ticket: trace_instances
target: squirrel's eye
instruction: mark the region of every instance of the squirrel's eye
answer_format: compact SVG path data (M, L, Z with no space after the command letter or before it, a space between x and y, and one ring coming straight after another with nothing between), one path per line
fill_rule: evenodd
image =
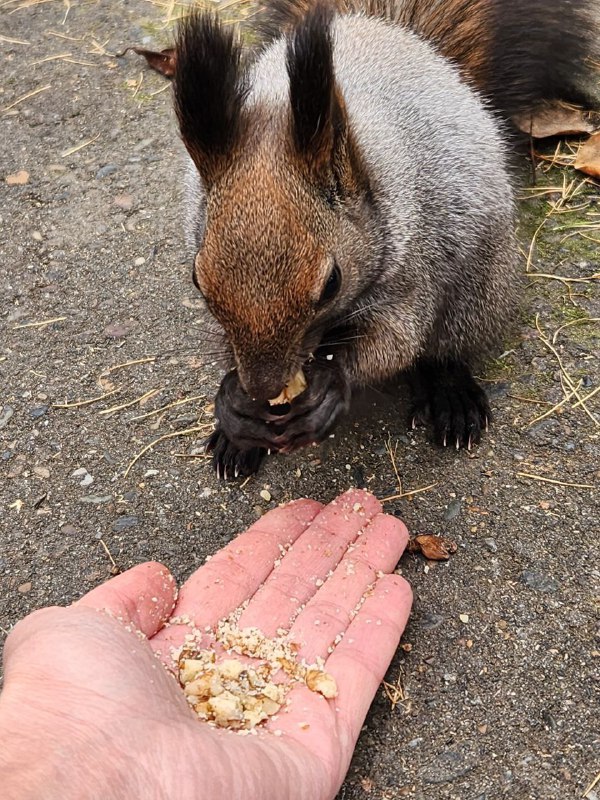
M322 304L331 301L338 293L341 286L341 271L338 265L334 264L333 268L326 282L321 295L320 302Z

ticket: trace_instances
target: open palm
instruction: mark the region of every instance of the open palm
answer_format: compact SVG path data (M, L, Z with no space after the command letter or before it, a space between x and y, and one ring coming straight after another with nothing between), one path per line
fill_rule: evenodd
M10 798L142 798L221 797L233 800L317 800L334 797L346 773L364 717L398 643L411 606L409 584L392 572L407 541L406 529L397 519L383 514L379 502L366 492L351 490L327 506L303 499L271 511L194 573L177 594L173 578L160 563L141 564L89 593L72 607L39 610L18 624L5 643L6 685L0 700L0 735L15 743L6 768L23 772ZM338 696L330 701L299 683L292 687L280 712L248 737L198 722L170 670L173 666L172 653L193 632L206 631L204 646L211 646L210 628L247 600L238 627L255 626L271 637L284 629L299 646L299 657L310 663L320 656L338 684Z

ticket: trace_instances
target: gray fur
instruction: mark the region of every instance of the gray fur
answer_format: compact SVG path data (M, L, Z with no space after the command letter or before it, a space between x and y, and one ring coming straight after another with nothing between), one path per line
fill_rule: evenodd
M360 294L353 309L359 328L368 334L350 346L347 356L354 383L363 383L387 377L410 366L418 357L459 358L471 362L498 345L514 312L518 285L513 193L507 173L501 126L474 91L461 81L458 71L417 36L383 20L354 15L336 18L333 27L335 73L362 156L366 164L378 213L378 236L384 264L365 268L380 271L375 284ZM285 41L279 39L263 52L253 68L248 104L267 104L276 115L288 102L288 81L285 65ZM204 195L195 168L189 169L188 240L196 249L202 238Z

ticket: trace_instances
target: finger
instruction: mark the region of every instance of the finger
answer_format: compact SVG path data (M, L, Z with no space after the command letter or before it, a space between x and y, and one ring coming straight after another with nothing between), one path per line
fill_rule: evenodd
M307 531L291 548L252 599L238 622L239 627L257 627L267 636L274 636L280 628L287 630L300 609L317 591L318 586L338 564L350 543L354 541L369 522L381 509L381 504L374 496L364 490L350 490L324 508L314 520Z
M173 577L164 565L154 562L147 562L136 566L94 589L74 604L106 611L123 622L131 625L148 637L154 636L169 618L174 608L177 595L177 588Z
M409 616L412 602L412 591L407 581L395 574L385 576L378 580L372 593L365 601L359 612L348 628L343 639L326 662L325 669L337 679L338 695L335 701L339 721L351 745L356 741L370 705L395 652Z
M358 605L369 586L373 585L382 572L389 573L395 568L408 541L408 532L403 523L395 517L381 513L375 517L354 544L350 545L342 560L332 575L305 606L290 630L290 638L301 647L297 654L311 664L319 656L325 659L338 638L348 627Z
M195 572L181 588L174 614L175 618L198 629L213 626L251 597L273 569L275 561L281 557L287 547L291 544L306 530L321 508L321 503L309 500L297 500L269 512L247 530L232 541ZM163 631L160 638L173 647L179 646L187 629L178 624Z

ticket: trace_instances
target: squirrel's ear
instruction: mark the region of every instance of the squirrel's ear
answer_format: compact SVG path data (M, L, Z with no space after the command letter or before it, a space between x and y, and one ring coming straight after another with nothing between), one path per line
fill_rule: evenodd
M317 5L308 13L291 34L287 48L287 68L289 79L291 115L291 133L295 151L318 179L327 183L334 180L342 191L350 191L357 187L357 160L344 103L341 94L336 86L333 61L333 45L331 33L332 11L324 5Z
M176 48L177 58L174 79L174 91L175 107L184 144L204 180L210 184L227 162L241 137L243 124L243 104L248 90L246 72L242 65L242 45L234 32L221 26L216 16L210 13L192 12L179 26Z

